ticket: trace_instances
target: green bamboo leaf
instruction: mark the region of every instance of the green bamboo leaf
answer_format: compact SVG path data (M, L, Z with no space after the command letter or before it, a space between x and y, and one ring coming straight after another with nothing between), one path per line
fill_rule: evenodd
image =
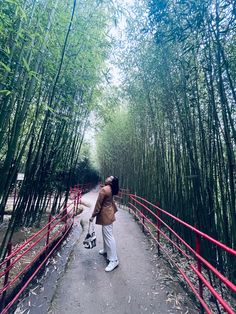
M24 66L26 69L29 74L31 72L30 67L28 63L24 57L23 56L23 60Z
M10 48L8 46L4 48L6 49L4 50L7 55L10 55Z
M6 48L0 48L0 51L6 55L6 56L10 55L10 51L9 47L4 47ZM1 35L1 30L0 33Z
M18 1L14 0L5 0L6 4L7 3L18 5Z
M16 14L19 16L21 17L19 18L26 20L27 18L26 12L22 9L22 7L18 5L16 10Z
M49 106L47 106L47 111L48 109L51 113L55 114L55 112L53 108Z
M33 76L36 80L40 80L38 76L38 73L34 71L30 71L29 74L32 79Z
M0 94L5 94L7 96L11 94L12 92L9 90L0 90Z
M7 72L11 72L11 70L9 66L4 63L5 62L0 61L0 66L6 70Z

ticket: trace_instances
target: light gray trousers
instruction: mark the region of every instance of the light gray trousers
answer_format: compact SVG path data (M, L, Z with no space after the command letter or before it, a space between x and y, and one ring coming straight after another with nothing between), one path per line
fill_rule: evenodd
M111 225L103 225L102 228L103 242L104 248L104 252L108 253L107 254L107 259L110 261L114 261L118 260L117 255L116 247L116 243L113 234L113 224L109 224Z

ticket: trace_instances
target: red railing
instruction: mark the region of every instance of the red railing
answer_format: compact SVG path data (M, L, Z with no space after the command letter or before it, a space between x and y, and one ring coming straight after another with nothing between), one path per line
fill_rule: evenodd
M155 205L143 198L133 194L128 194L127 190L122 190L117 200L119 201L125 198L124 197L128 198L127 206L129 210L138 220L141 223L143 231L146 229L157 244L158 253L160 254L160 250L165 253L182 276L184 280L189 286L201 304L201 308L205 310L206 313L211 314L213 313L212 306L208 304L204 297L204 289L208 289L210 293L217 301L218 310L220 304L223 310L228 313L232 314L236 313L232 306L229 304L230 300L225 300L206 277L204 269L211 272L228 289L228 295L236 293L236 285L221 273L208 261L201 255L201 239L204 240L209 241L216 246L236 258L236 251L197 229L197 228L185 222L156 205ZM164 221L166 217L190 230L194 236L196 245L195 249L189 244L172 228ZM185 257L188 267L188 271L184 268L179 266L171 257L166 247L160 239L165 239L165 242L170 243L181 255ZM198 285L192 279L195 275L198 280ZM190 279L189 274L189 269L192 274ZM171 236L167 236L167 230ZM193 264L196 259L196 266Z
M73 188L71 190L75 189L77 190L79 189L83 195L84 192L85 193L89 192L92 188L94 185L93 183L87 183L85 184L79 184L77 185Z
M39 271L45 264L48 259L67 235L71 228L74 222L74 217L80 201L82 192L80 188L77 187L70 190L70 204L66 204L60 213L53 217L49 214L48 219L48 223L41 229L33 235L17 248L12 250L12 244L8 243L8 253L5 259L0 264L0 280L3 281L3 286L0 290L0 294L1 314L6 314L9 310L16 302L22 293L34 278ZM23 284L18 291L6 305L6 300L10 297L6 294L11 292L22 279L25 275L28 279L23 280ZM24 266L24 258L26 258L28 253L32 252L34 250L32 259ZM24 267L22 267L16 272L17 263L22 263ZM14 274L12 278L10 276L14 269ZM34 265L37 269L32 270Z

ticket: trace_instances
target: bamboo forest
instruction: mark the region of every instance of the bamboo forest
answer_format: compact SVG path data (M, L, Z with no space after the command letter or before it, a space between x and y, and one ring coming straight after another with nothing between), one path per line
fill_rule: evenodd
M94 187L111 175L118 176L120 187L144 198L231 248L236 250L236 15L236 0L134 0L130 1L86 0L0 0L0 256L2 260L6 257L9 243L21 228L39 228L45 221L44 217L50 201L50 213L55 216L68 200L71 187L80 184L90 184ZM221 251L211 242L202 247L202 253L208 261L235 283L236 279L236 266L235 257ZM190 233L184 228L170 222L172 228L190 243Z

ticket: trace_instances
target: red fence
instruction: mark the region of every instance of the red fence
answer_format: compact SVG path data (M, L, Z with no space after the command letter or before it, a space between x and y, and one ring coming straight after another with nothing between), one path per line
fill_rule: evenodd
M220 313L220 307L224 311L231 314L235 314L236 312L230 304L233 299L234 298L223 298L222 296L208 279L206 275L206 270L212 273L228 290L228 294L229 296L236 292L236 286L201 255L201 241L208 241L229 254L235 258L235 267L236 265L236 252L234 249L230 248L194 227L171 214L141 197L132 194L128 194L128 190L123 189L119 195L117 200L127 204L130 213L131 211L141 224L143 229L148 231L157 244L158 253L163 252L167 255L168 259L171 259L171 257L165 246L161 240L165 239L165 242L170 243L185 259L188 266L188 272L184 267L180 267L173 259L171 261L195 295L201 304L201 308L205 310L206 313L213 313L212 306L204 299L204 289L208 289L210 293L216 301L218 310ZM167 217L171 220L185 228L187 228L191 232L196 244L195 249L189 244L174 230L165 221ZM194 277L198 279L194 281ZM188 275L191 271L191 276Z
M16 249L12 251L12 244L8 243L8 255L0 264L0 279L3 283L3 287L0 290L0 294L1 314L6 314L9 310L16 302L22 293L46 263L48 259L68 234L74 222L74 216L79 204L82 192L81 187L77 187L70 190L70 203L64 207L62 211L54 217L49 213L48 222L43 228L33 235L26 241ZM9 296L7 295L8 291L11 295L11 291L15 288L17 283L21 282L23 277L26 276L25 280L23 279L23 284L8 304L5 304ZM31 256L29 261L25 264L24 260L30 252L33 252L33 256ZM17 263L21 263L24 267L16 271L17 267ZM12 277L10 273L14 271L14 275Z
M95 184L89 183L85 183L87 184L79 184L69 190L71 191L69 192L73 193L73 191L78 191L78 190L82 192L80 193L86 193L92 189L94 185Z

